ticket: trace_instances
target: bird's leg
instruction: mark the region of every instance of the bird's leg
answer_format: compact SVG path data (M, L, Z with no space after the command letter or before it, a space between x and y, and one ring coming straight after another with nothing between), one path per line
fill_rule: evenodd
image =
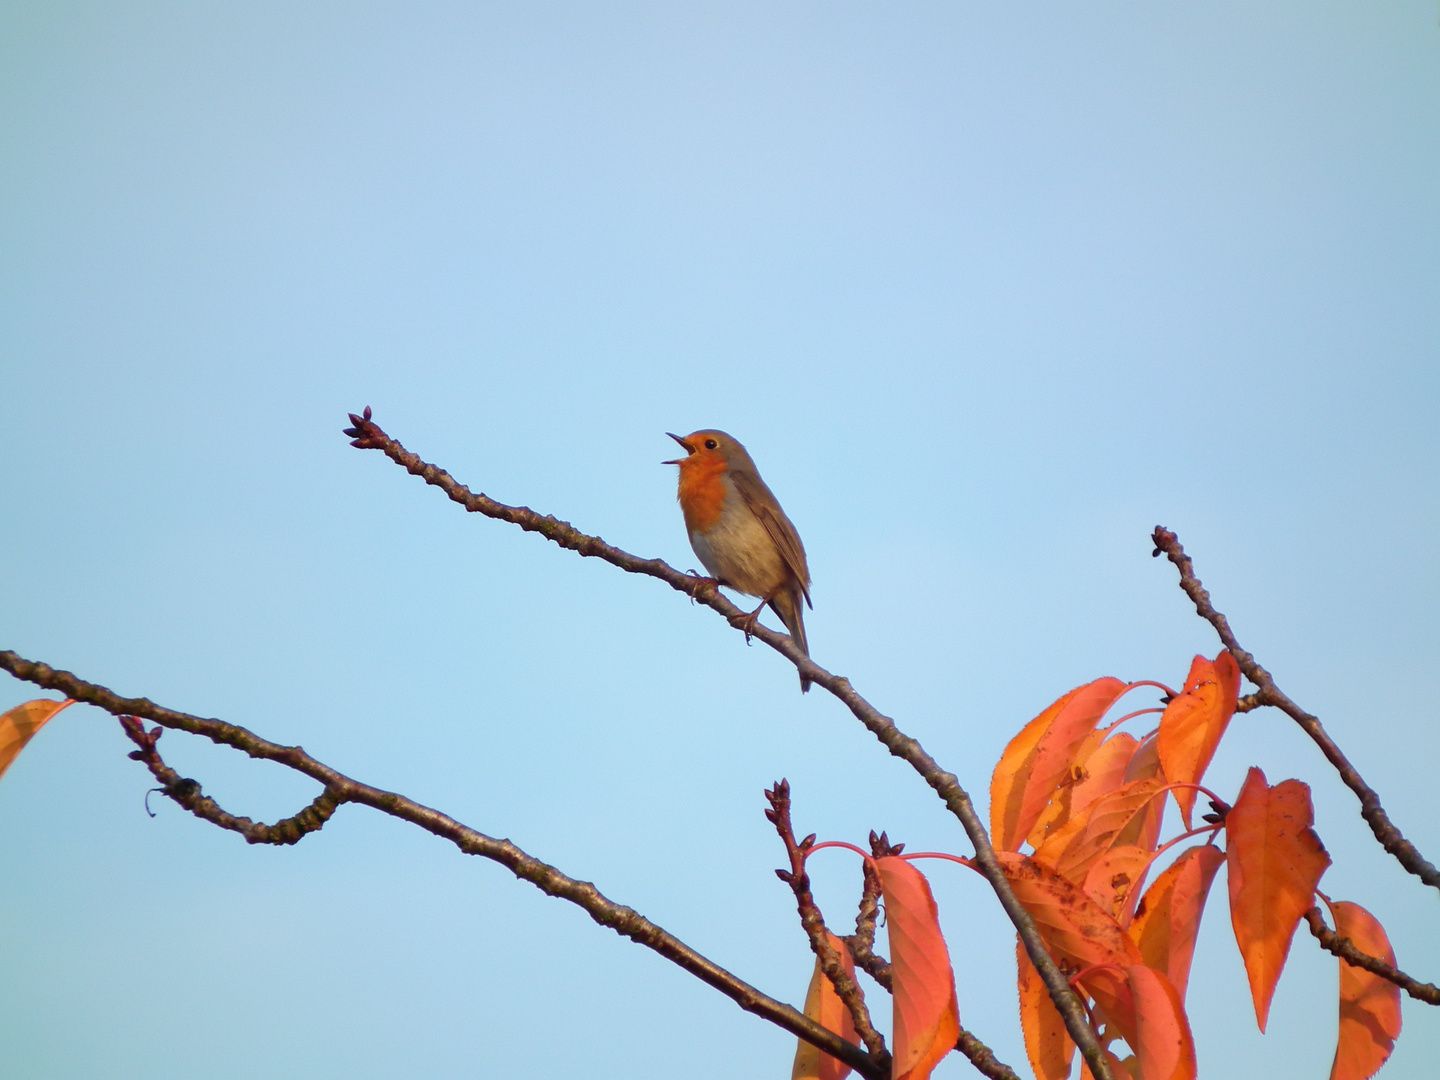
M721 584L718 579L700 575L698 571L691 569L686 573L696 580L689 590L692 603L707 591L714 592Z
M759 616L766 606L773 598L775 591L763 598L759 606L742 620L739 626L745 634L747 646L749 644Z

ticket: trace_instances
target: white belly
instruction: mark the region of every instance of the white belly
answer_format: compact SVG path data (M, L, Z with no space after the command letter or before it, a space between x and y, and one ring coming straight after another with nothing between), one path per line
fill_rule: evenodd
M696 532L689 533L692 547L709 574L738 591L757 597L769 595L785 580L787 573L785 565L768 532L754 515L747 512L726 515L706 536Z

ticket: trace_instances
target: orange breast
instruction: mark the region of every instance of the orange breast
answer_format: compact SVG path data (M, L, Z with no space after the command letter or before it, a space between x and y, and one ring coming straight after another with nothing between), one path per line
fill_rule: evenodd
M725 468L724 461L687 459L680 467L678 497L684 516L687 532L707 532L720 520L726 497L726 489L721 478Z

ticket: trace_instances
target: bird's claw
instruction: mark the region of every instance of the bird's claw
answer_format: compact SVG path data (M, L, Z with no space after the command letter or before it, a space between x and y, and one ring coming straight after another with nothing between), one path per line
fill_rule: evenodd
M714 578L704 576L694 569L690 569L685 573L696 580L688 589L692 604L708 591L712 593L718 588L719 582Z

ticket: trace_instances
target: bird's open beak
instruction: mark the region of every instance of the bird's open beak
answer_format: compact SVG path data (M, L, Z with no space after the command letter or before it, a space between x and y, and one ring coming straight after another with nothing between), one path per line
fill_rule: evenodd
M669 432L665 433L677 442L685 449L688 456L694 453L694 448L687 443L684 438ZM673 464L677 465L681 464L685 459L674 460L662 462L664 464Z

